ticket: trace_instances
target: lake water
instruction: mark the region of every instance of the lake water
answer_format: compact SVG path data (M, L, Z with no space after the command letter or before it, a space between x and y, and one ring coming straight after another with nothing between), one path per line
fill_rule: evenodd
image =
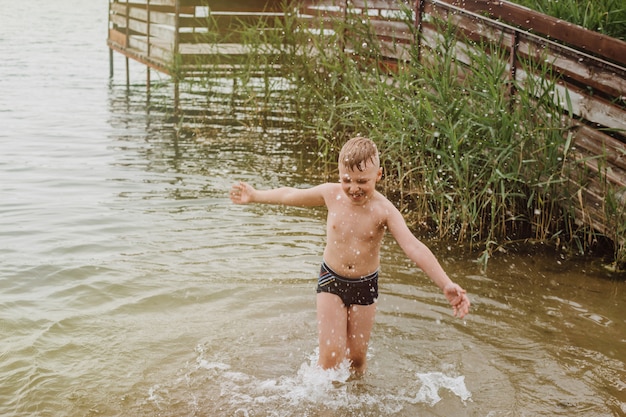
M0 291L0 416L626 416L626 318L624 278L607 272L598 261L570 260L537 249L534 254L498 255L483 274L472 258L442 245L434 250L451 277L468 290L474 307L467 319L455 319L440 292L407 260L392 240L385 241L378 313L371 344L368 373L362 378L349 378L344 369L326 373L316 369L315 282L324 242L324 211L261 206L233 206L228 199L229 184L241 179L263 187L286 185L304 187L324 180L311 149L299 145L297 136L287 128L259 128L243 109L233 108L229 120L216 118L196 135L185 134L162 107L172 103L171 88L155 89L148 99L145 86L146 68L131 64L131 86L127 90L122 56L115 55L115 76L109 80L106 1L37 0L26 2L0 0Z

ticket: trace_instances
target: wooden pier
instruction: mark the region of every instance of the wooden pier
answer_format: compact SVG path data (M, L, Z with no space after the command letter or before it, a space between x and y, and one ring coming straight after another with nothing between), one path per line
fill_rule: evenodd
M368 19L383 49L386 66L393 72L410 63L409 47L418 42L420 50L420 60L428 59L428 55L435 47L441 35L434 21L438 18L455 24L459 45L456 59L471 71L469 55L474 47L466 41L486 41L507 51L508 80L503 80L503 84L522 86L541 75L520 62L534 64L539 69L548 64L558 83L555 104L562 107L572 129L568 132L570 147L568 155L570 169L564 174L571 197L571 209L575 211L579 224L602 233L623 247L626 224L626 43L541 14L506 1L478 0L309 0L298 3L299 9L294 11L316 25L336 19ZM244 22L264 20L261 30L271 30L274 19L283 19L285 2L269 0L127 0L109 0L109 48L152 68L178 77L198 68L198 63L212 56L221 56L225 66L233 65L248 52L235 36L237 26ZM412 14L418 36L406 26L407 8ZM349 42L342 46L349 52Z
M241 38L241 28L258 26L258 36L262 37L264 31L272 30L276 21L284 18L284 6L282 0L239 0L235 1L217 0L109 0L109 24L108 45L110 49L111 77L113 73L113 51L119 52L126 57L126 78L128 83L128 58L144 64L150 68L180 79L203 69L202 62L207 62L205 68L215 70L218 66L216 60L225 68L231 67L251 53ZM147 71L147 83L150 84L150 71Z

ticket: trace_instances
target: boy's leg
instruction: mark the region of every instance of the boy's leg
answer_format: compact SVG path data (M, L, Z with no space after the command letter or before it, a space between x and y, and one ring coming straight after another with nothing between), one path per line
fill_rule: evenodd
M335 368L345 359L347 344L347 330L348 310L338 295L322 292L317 294L317 313L319 345L319 356L318 365L325 369Z
M347 343L348 357L351 361L353 370L357 373L363 374L367 368L366 358L369 341L374 321L376 309L376 303L369 305L353 305L348 309L347 326Z

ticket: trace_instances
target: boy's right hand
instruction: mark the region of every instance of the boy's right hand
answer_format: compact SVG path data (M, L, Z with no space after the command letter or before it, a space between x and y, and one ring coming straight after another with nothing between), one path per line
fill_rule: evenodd
M254 191L254 188L248 184L242 181L238 183L232 185L231 190L229 195L232 202L236 204L246 204L252 202L252 195Z
M454 316L462 318L469 313L470 304L471 304L465 290L458 285L459 284L451 283L444 288L444 294L450 303L453 309Z

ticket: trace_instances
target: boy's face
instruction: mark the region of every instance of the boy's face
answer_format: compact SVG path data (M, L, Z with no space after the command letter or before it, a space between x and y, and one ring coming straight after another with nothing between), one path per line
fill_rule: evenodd
M339 163L339 173L340 181L343 191L349 199L351 203L358 205L364 205L371 197L375 191L375 186L382 176L382 169L369 161L364 166L362 172L357 169L352 170Z

